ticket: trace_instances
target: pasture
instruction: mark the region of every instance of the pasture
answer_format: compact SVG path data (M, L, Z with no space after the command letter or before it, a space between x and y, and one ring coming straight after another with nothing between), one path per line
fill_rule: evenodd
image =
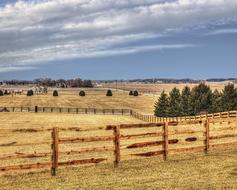
M192 88L198 85L199 84L185 83L178 83L180 84L173 83L167 84L163 83L159 84L160 83L154 84L135 83L117 83L119 84L113 83L107 83L103 85L103 87L108 88L112 88L116 89L117 88L123 90L129 91L130 90L135 90L135 89L142 93L147 94L160 95L162 91L166 91L164 92L168 93L175 87L181 90L186 86L190 86L188 87ZM224 86L228 84L228 81L224 82L206 82L205 84L209 85L213 92L216 88L219 92L220 91L224 88Z
M114 135L112 130L106 130L107 126L141 124L146 124L145 122L129 116L121 115L102 115L66 113L10 113L0 113L1 126L0 131L0 168L15 165L51 162L51 145L52 139L51 134L52 128L58 127L59 131L59 138L66 143L59 144L59 162L66 162L70 160L78 160L94 158L108 158L97 164L89 164L83 167L78 165L66 168L59 167L57 177L51 177L49 170L31 173L25 173L21 171L6 172L2 170L4 175L0 175L1 189L102 189L176 189L229 189L236 189L237 171L236 149L231 145L236 145L237 130L237 121L233 119L210 123L210 130L208 134L208 145L207 141L207 133L203 121L186 124L181 122L177 125L170 123L167 139L163 139L163 128L155 125L150 128L146 127L125 128L120 129L121 137L121 161L118 168L113 168L114 154L114 141L89 141L88 137L102 138ZM144 95L137 97L132 97L123 91L115 91L112 97L105 97L106 90L87 90L87 96L81 98L78 94L79 90L60 90L58 97L52 97L52 90L46 95L35 95L29 98L25 95L7 96L0 97L0 106L30 106L77 107L109 108L126 108L133 109L141 113L152 113L154 103L158 97ZM163 161L163 145L165 141L169 149L167 157L167 161ZM230 149L215 149L229 146ZM193 153L196 149L199 153Z
M79 97L79 89L70 89L68 90L58 89L59 95L58 97L52 97L52 90L49 91L47 95L35 95L28 98L24 93L23 95L7 96L0 97L0 107L7 106L31 106L33 107L37 105L39 106L58 107L70 107L89 108L110 109L115 108L132 109L144 113L153 113L154 107L154 103L157 101L158 97L154 96L144 96L144 95L136 97L128 95L128 92L120 91L113 90L113 97L106 97L106 89L85 89L86 95L85 97Z

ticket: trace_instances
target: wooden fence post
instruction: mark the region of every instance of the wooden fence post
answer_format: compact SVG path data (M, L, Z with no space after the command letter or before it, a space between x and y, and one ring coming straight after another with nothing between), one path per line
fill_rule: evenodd
M38 111L38 106L35 106L35 113L39 112Z
M52 176L56 176L56 174L58 166L58 140L59 142L58 133L58 128L53 128L52 133L52 163L51 174Z
M115 158L114 163L114 167L117 168L120 161L120 126L116 126L112 129L114 129L114 143L115 147L114 154Z
M167 160L168 152L168 122L165 122L163 126L163 143L164 141L163 146L163 151L164 149L163 158L165 160Z
M85 108L85 114L89 113L88 112L87 108Z
M205 141L204 139L205 145L205 150L204 148L205 153L207 153L209 149L210 145L209 141L210 133L210 124L208 118L207 121L206 119L204 123L205 137Z

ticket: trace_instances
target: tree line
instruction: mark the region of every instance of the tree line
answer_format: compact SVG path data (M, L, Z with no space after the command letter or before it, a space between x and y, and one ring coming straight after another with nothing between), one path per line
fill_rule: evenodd
M175 87L168 95L163 91L160 96L158 100L155 104L154 114L159 117L170 117L187 116L196 115L204 113L214 113L227 111L236 110L237 108L237 88L235 88L234 84L227 84L221 92L217 90L212 91L209 86L204 83L200 83L199 85L191 89L191 88L187 86L181 91Z
M53 87L57 87L66 88L70 87L74 88L81 87L93 87L93 84L91 80L83 80L79 78L73 79L69 79L67 80L63 79L55 80L48 78L44 78L44 79L26 80L11 80L0 82L0 85L4 84L11 85L29 85L31 84L44 86Z

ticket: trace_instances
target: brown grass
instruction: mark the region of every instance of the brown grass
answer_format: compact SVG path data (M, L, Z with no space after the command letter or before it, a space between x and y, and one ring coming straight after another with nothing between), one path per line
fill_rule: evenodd
M87 95L83 97L78 96L79 90L71 90L69 91L59 90L59 97L52 97L52 91L49 92L48 95L35 95L31 97L27 97L26 95L6 96L0 97L0 106L33 106L37 105L40 106L69 107L92 108L110 109L113 108L124 108L133 109L141 112L148 113L153 113L154 108L154 104L158 97L148 96L142 96L134 97L129 96L127 92L113 91L113 97L106 97L106 90L92 90L86 91Z

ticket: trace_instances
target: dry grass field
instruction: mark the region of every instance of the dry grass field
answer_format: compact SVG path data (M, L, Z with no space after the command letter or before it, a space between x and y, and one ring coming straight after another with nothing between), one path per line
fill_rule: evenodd
M150 189L183 189L187 190L194 189L228 189L232 190L237 189L237 152L235 148L234 150L222 151L215 151L211 152L206 156L202 154L193 154L186 156L178 156L170 157L165 163L156 157L147 159L127 161L122 162L119 168L113 169L112 164L101 164L94 166L72 168L59 170L59 175L55 177L50 176L49 172L46 172L0 177L1 190L32 190L36 189L53 190L72 190L76 189L95 190L107 189L116 190L120 189L123 190L139 189L137 190Z
M157 101L158 97L148 96L139 96L137 97L129 96L127 92L113 91L113 97L106 97L106 90L100 89L102 90L86 89L85 91L87 96L83 97L79 97L79 89L70 90L66 90L58 89L59 95L57 98L52 96L52 91L51 89L47 95L35 95L31 97L28 97L25 95L6 96L0 97L0 106L32 106L39 105L37 106L62 107L70 107L89 108L93 108L110 109L115 108L133 109L145 113L153 113L154 107L154 103Z
M191 88L195 87L198 84L192 84L190 83L186 84L182 83L178 84L156 84L150 84L132 83L128 83L124 84L122 83L118 83L117 85L114 83L108 83L104 85L104 87L109 88L116 88L129 91L130 90L137 90L140 92L150 94L155 94L160 95L162 91L169 92L175 87L176 87L181 90L186 86L188 86ZM224 88L224 86L228 84L228 82L208 82L205 84L209 85L212 90L214 90L216 89L220 91Z
M110 158L106 162L94 165L70 167L66 169L59 169L57 177L51 177L49 171L44 171L37 173L6 175L0 177L1 189L84 189L237 189L237 153L236 149L223 150L212 150L206 155L202 153L173 155L172 151L169 152L168 161L164 162L161 155L151 158L142 158L126 156L137 153L162 150L162 146L143 146L139 148L129 149L130 145L136 145L142 142L153 142L162 140L162 136L154 137L144 137L137 139L121 140L121 157L122 161L117 169L113 169L113 151L101 152L88 152L81 154L59 154L59 160L62 161L92 158ZM135 119L129 116L109 115L93 115L54 113L0 113L0 119L1 123L0 132L0 155L2 156L41 153L51 152L51 131L53 127L58 127L60 138L96 137L113 135L113 131L102 130L108 125L131 124L145 123L143 121ZM25 95L8 96L0 97L0 106L44 106L114 108L130 108L145 113L152 113L154 103L157 97L143 95L138 97L129 97L128 94L122 91L114 91L114 97L105 97L105 90L88 90L86 97L78 97L78 90L59 90L59 97L53 97L51 90L48 95L36 95L32 97L28 97ZM179 139L179 144L169 144L169 149L183 148L194 146L203 146L203 124L191 124L189 125L180 125L173 128L169 127L169 132L174 134L169 136L170 140ZM90 142L84 143L62 144L59 145L60 152L73 151L90 148L108 146L114 147L113 142ZM210 125L210 136L232 134L237 135L237 131L233 127L237 126L237 122L231 123L219 123ZM50 155L36 158L1 159L0 166L5 166L19 164L43 162L50 162ZM149 128L127 129L121 130L121 135L161 132L162 128ZM212 140L211 144L236 142L234 138L224 138L220 140L216 139ZM192 130L193 134L179 134L178 131ZM197 141L190 143L185 140L191 137L196 137ZM230 131L222 131L225 127L230 127ZM215 128L216 132L212 132Z

